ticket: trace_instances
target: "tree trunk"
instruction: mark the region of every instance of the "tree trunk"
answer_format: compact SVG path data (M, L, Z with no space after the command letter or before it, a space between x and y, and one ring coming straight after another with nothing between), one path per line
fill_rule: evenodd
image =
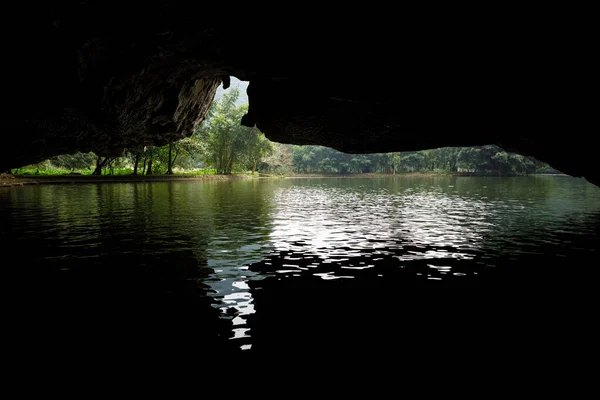
M135 159L133 174L133 175L137 175L138 166L140 158L140 153L137 153Z
M178 148L177 150L176 148L175 154L173 158L172 165L174 165L178 156L179 152Z
M254 161L252 171L252 173L253 175L256 170L257 165L257 161L255 159Z
M167 173L168 175L172 175L173 174L172 167L172 142L169 142L169 146L168 161L168 168Z
M151 175L153 174L152 169L152 156L151 156L148 161L147 172L146 170L146 175Z
M92 175L102 175L102 168L104 165L106 161L106 157L104 160L100 160L103 159L99 156L98 155L96 162L96 167Z
M142 171L141 175L145 175L146 169L146 165L147 159L145 155L144 155Z
M111 175L111 177L114 173L114 165L113 163L114 159L110 159L110 160L106 165L107 168L109 168L109 175Z

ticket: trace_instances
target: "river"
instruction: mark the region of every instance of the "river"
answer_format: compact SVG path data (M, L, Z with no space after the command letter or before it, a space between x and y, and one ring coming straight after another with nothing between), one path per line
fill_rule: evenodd
M102 314L107 336L134 343L136 335L107 329L106 320L132 327L139 322L149 331L169 325L174 332L181 332L179 345L189 351L217 348L246 354L264 349L323 349L333 346L364 349L374 341L384 346L407 342L406 327L427 335L418 325L430 317L451 326L483 314L468 307L490 300L493 292L503 299L541 287L561 290L587 280L587 268L597 263L600 240L600 189L580 179L562 176L500 177L396 177L380 178L305 178L238 180L211 182L171 182L25 186L0 190L0 240L3 249L2 270L13 292L13 305L27 308L18 315L38 315L35 326L41 329L49 312L69 310L71 314L98 320ZM489 307L499 316L499 300Z

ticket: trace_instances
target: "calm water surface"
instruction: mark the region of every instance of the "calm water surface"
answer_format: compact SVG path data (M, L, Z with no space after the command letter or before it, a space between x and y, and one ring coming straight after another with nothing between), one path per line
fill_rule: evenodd
M68 309L83 317L112 312L125 326L139 322L149 331L165 324L182 333L180 345L188 351L212 348L248 353L267 348L291 349L341 347L365 349L365 343L380 342L388 346L409 340L405 332L418 330L421 322L434 315L442 330L478 315L469 306L484 301L472 288L503 293L500 297L510 298L515 291L545 287L560 292L588 279L590 268L596 264L600 237L600 189L580 179L542 176L515 178L420 177L299 179L29 186L0 190L0 240L5 257L0 260L5 276L11 276L14 305L27 305L28 312ZM107 335L135 342L134 334L108 330ZM469 293L470 300L451 301L458 292ZM445 334L430 338L436 344ZM440 293L451 293L453 297L440 297Z

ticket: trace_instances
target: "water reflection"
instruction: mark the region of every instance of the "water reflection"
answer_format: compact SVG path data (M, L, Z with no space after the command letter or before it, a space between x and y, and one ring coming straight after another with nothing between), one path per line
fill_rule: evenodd
M0 242L21 256L18 262L3 261L3 272L15 274L15 299L48 304L114 304L113 309L130 309L132 315L147 315L147 326L155 315L162 312L180 316L170 321L174 327L186 330L197 348L213 347L255 351L289 345L290 339L306 343L339 343L340 336L349 339L345 345L357 347L360 335L378 341L375 332L391 332L402 337L407 331L394 331L392 321L402 320L405 327L421 318L420 312L445 320L439 309L450 308L467 319L466 306L449 305L448 299L427 300L413 290L429 288L509 288L567 284L564 275L595 260L600 236L600 190L580 180L568 178L397 178L377 179L299 179L216 182L188 182L22 187L0 192Z
M479 249L482 241L493 227L488 209L489 204L480 200L471 201L441 193L415 193L410 189L400 193L379 192L373 193L329 187L305 188L301 186L279 191L276 195L276 201L279 206L274 215L274 227L270 237L276 250L308 252L325 260L349 258L355 258L365 254L395 255L402 261L426 258L472 258L472 253Z

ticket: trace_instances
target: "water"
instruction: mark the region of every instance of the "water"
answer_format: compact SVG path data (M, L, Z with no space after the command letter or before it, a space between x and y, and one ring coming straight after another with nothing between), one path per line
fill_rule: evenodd
M266 351L323 353L331 349L371 352L373 347L410 349L415 340L427 347L462 342L468 326L480 340L516 327L531 326L532 321L549 323L567 303L566 294L595 282L600 232L600 189L578 178L541 176L513 178L430 177L342 178L29 186L0 191L0 219L1 267L15 317L14 326L28 326L15 336L20 340L49 327L65 345L71 338L102 333L103 341L138 346L148 338L165 344L158 332L168 327L171 345L189 354L214 350L244 354ZM75 334L62 329L53 318L58 315L82 322Z

